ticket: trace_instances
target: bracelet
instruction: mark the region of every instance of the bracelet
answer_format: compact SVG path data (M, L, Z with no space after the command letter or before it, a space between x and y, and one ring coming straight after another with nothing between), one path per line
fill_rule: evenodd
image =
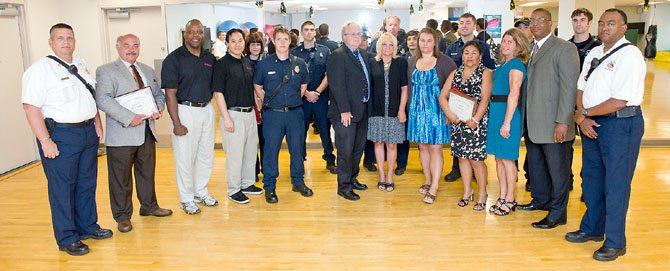
M47 136L41 139L39 139L39 142L42 142L46 140L50 139L50 136Z

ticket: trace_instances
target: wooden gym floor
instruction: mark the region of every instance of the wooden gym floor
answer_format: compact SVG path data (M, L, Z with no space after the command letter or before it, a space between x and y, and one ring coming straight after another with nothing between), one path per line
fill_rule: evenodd
M100 226L113 229L115 235L111 239L86 241L92 252L84 257L73 257L59 251L54 242L44 174L39 163L0 178L0 268L7 270L241 270L418 270L569 270L665 270L670 262L664 249L670 247L670 220L665 208L670 205L670 170L666 167L670 157L670 145L663 148L642 148L634 179L627 225L628 253L614 262L602 263L590 258L601 243L570 244L562 239L566 232L576 230L585 208L579 200L581 180L577 177L568 208L568 224L551 230L532 229L529 224L544 218L545 212L516 212L506 217L471 210L473 203L462 209L455 204L462 194L462 181L447 183L441 181L436 203L432 205L423 204L417 190L423 179L416 149L411 150L408 171L396 179L396 192L383 192L376 189L377 173L363 170L359 179L370 187L358 202L347 201L337 196L335 176L327 172L319 150L308 150L305 179L316 195L307 199L291 191L287 150L280 153L280 174L277 191L280 203L273 205L266 204L263 196L251 196L250 204L240 205L227 200L225 189L225 152L216 149L210 192L221 202L217 207L203 207L202 214L189 216L179 209L174 175L173 154L171 149L158 149L156 190L161 207L173 209L174 215L165 218L141 217L137 214L138 203L135 198L134 229L128 233L119 233L110 213L105 156L100 157L97 199ZM670 95L663 86L670 80L670 65L651 62L644 107L646 126L645 140L667 139L670 131L669 107ZM488 158L488 207L496 201L498 188L493 157ZM528 203L531 195L523 190L524 181L521 172L517 190L517 202ZM577 176L581 165L581 149L577 145L573 167ZM451 168L449 150L445 149L445 174ZM310 141L319 140L310 133Z

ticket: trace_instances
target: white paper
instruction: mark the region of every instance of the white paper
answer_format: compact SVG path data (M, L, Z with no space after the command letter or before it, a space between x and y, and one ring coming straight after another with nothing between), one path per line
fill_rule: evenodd
M159 111L156 104L152 91L150 87L146 87L120 96L115 98L118 103L122 106L136 114L150 116L154 113Z
M450 111L456 115L461 121L466 121L472 119L474 109L475 105L475 102L453 93L450 93L449 102L449 107Z

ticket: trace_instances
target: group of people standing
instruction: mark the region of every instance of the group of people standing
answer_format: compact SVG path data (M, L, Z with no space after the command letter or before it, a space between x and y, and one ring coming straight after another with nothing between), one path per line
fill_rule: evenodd
M106 113L108 164L111 207L120 232L132 231L132 168L141 205L139 215L168 216L173 212L158 206L154 189L156 122L166 107L173 124L172 140L180 208L189 215L201 212L199 205L214 206L219 203L207 190L213 166L215 117L212 98L218 107L226 157L227 197L239 204L250 202L247 196L264 194L267 203L277 203L278 156L285 137L289 149L292 190L307 198L315 193L304 183L305 135L312 117L320 129L326 169L337 174L337 194L350 201L361 198L354 190L367 190L367 186L358 180L361 159L367 140L372 141L379 170L377 189L390 192L396 190L393 171L399 152L416 141L425 181L419 188L424 203L434 203L444 165L443 144L451 144L451 152L464 183L463 195L456 203L462 208L474 201L474 211L485 211L488 197L486 155L494 155L500 188L499 199L487 210L502 217L516 210L549 210L548 216L531 226L546 229L565 224L576 122L580 127L583 145L583 189L587 210L579 230L565 235L569 242L607 241L593 256L599 260L612 260L625 253L625 215L643 128L641 108L645 66L639 50L625 41L626 14L616 8L605 11L598 22L601 45L596 47L588 31L575 34L574 44L551 35L551 13L540 7L503 34L496 66L487 44L473 35L477 19L468 12L459 17L458 39L441 51L442 34L431 27L409 32L402 42L397 37L398 16L385 18L388 31L372 42L375 56L361 49L363 33L358 23L349 20L341 27L342 45L336 48L327 40L316 40L317 25L308 20L301 25L302 44L290 50L290 32L281 26L274 29L272 38L275 54L265 55L263 37L256 32L247 36L242 30L232 29L225 34L227 53L218 59L203 48L203 23L194 19L185 24L184 45L171 52L163 62L160 86L153 68L138 62L140 39L131 33L117 38L118 60L98 68L94 80L82 61L73 56L75 42L73 29L64 23L51 27L49 43L54 53L30 67L24 75L23 102L28 120L35 134L47 177L54 229L59 248L72 255L86 255L89 247L79 241L88 238L104 239L112 236L112 231L98 226L95 199L97 164L94 151L103 133L97 107ZM149 86L159 110L151 115L137 114L119 104L117 97ZM517 206L515 192L520 141L525 136L532 202ZM476 102L471 116L464 118L453 112L449 101L458 95ZM573 13L573 25L589 24L593 15L581 8ZM263 189L254 185L260 167L263 173ZM329 133L331 124L335 132L336 158ZM399 55L401 43L409 47L405 55ZM479 192L471 185L474 176ZM261 158L256 152L260 142Z

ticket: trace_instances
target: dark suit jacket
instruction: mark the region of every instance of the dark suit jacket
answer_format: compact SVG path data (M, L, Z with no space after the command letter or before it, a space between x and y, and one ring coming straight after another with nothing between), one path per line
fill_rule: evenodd
M407 69L407 62L403 57L399 57L392 59L389 69L389 106L388 117L397 117L399 109L401 94L401 87L408 85ZM372 90L370 102L370 113L369 117L376 116L384 116L385 102L385 82L383 62L382 60L376 62L375 58L370 58L371 68L370 77L371 75L372 81L371 88Z
M327 67L327 76L330 90L328 117L334 121L340 122L342 113L350 111L353 117L352 122L357 122L367 117L367 110L366 105L363 101L364 92L370 79L366 77L358 59L353 54L345 44L333 51L328 60ZM371 69L367 53L362 50L359 50L367 68L369 74Z

